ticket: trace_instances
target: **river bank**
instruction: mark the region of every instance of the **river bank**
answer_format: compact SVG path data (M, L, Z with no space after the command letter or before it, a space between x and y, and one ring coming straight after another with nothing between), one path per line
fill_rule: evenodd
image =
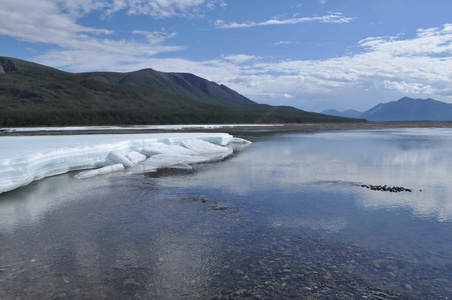
M233 132L270 132L274 131L283 132L297 131L302 132L328 131L331 130L365 130L380 129L403 128L452 128L452 121L446 122L433 121L431 122L367 122L359 123L355 122L351 123L311 123L289 124L228 124L206 125L184 125L176 126L172 125L152 126L147 127L143 126L106 127L102 128L94 127L93 131L88 127L71 129L71 127L67 127L62 130L63 127L54 128L50 127L43 127L43 129L38 129L30 127L28 131L26 127L19 130L12 128L0 128L0 136L60 135L91 134L131 134L154 133L183 132L224 132L228 133Z

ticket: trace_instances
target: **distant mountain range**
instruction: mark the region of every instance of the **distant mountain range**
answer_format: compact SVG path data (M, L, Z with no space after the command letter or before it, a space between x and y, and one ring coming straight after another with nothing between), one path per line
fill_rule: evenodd
M166 73L148 69L127 73L105 72L74 73L64 72L54 68L14 58L0 57L0 127L29 126L108 125L156 124L267 123L339 122L364 122L359 120L303 111L289 106L273 106L256 103L226 86L218 84L189 73Z
M343 111L342 112L335 109L330 109L323 111L320 113L334 116L338 116L352 118L359 118L362 113L362 112L356 110L350 109Z
M342 112L332 109L326 110L321 113L336 116L350 117L364 119L370 121L452 121L452 104L450 104L431 99L413 99L408 97L404 97L396 101L392 101L387 103L381 103L364 112L360 112L355 110L347 110Z

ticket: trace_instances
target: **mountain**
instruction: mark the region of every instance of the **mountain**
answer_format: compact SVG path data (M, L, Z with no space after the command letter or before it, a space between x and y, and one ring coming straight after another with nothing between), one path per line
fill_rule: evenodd
M336 116L351 118L360 118L360 117L362 114L362 112L356 110L350 109L343 111L342 112L335 109L330 109L320 112L323 114L329 115Z
M320 112L327 115L361 119L365 119L369 121L452 121L452 104L446 103L431 99L414 99L407 97L405 97L398 100L385 103L381 103L362 113L356 110L351 109L341 112L335 109L330 109Z
M0 126L6 127L25 126L109 125L156 124L267 123L338 122L365 121L360 120L344 118L309 112L286 106L273 106L256 103L225 86L220 85L189 73L164 73L149 69L126 73L105 72L75 73L64 72L50 67L13 58L0 57Z
M127 73L101 72L80 73L81 76L88 79L92 79L112 84L139 86L192 98L205 103L227 106L233 106L254 105L256 103L223 85L219 85L215 83L189 73L167 73L156 71L152 69L145 69Z
M382 103L375 106L358 117L373 121L452 121L452 104L449 104L431 99L413 99L408 97L404 97L396 101L386 103Z

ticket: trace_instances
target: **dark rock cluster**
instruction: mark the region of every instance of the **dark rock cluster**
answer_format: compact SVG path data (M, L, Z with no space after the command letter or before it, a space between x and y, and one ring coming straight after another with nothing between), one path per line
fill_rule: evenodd
M378 185L366 185L364 184L360 186L362 187L377 191L398 192L412 192L412 190L407 188L394 186L396 187L392 187L385 185L384 186Z

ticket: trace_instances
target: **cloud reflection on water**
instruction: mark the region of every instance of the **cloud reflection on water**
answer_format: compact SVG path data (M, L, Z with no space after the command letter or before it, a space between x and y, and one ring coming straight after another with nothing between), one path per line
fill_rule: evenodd
M3 297L22 295L26 298L48 298L50 292L54 295L64 291L69 298L79 298L88 295L103 298L151 298L180 299L188 295L192 298L206 298L211 290L204 289L214 277L213 273L221 271L224 264L223 246L214 228L227 228L229 224L223 224L222 215L202 210L203 206L199 203L161 195L158 187L142 180L137 180L140 176L119 176L100 178L89 181L74 180L70 174L45 179L17 191L3 195L0 204L0 235L2 255L2 266L6 271L0 283L15 282ZM26 194L30 196L21 199Z
M109 178L115 176L114 174L88 181L74 180L73 173L69 173L44 179L21 188L1 195L0 200L0 231L4 230L9 231L13 230L19 226L28 226L37 222L46 214L71 201L76 194L79 197L84 197L89 189L98 186L104 186L109 184ZM103 191L98 188L97 192Z
M201 171L194 179L186 178L182 181L173 184L189 186L200 184L221 190L226 190L241 197L261 191L278 190L282 193L294 196L308 185L315 189L318 182L344 182L349 184L334 184L328 187L333 192L338 191L351 194L361 206L367 209L410 209L416 217L433 218L440 221L452 221L452 186L449 181L452 176L452 129L399 129L391 130L323 132L312 134L286 134L256 141L246 150L220 166L211 166L206 168L217 168L218 172ZM371 191L361 188L359 184L398 186L413 189L413 193L395 193ZM172 186L171 181L165 181L166 185ZM325 189L324 185L318 189Z

